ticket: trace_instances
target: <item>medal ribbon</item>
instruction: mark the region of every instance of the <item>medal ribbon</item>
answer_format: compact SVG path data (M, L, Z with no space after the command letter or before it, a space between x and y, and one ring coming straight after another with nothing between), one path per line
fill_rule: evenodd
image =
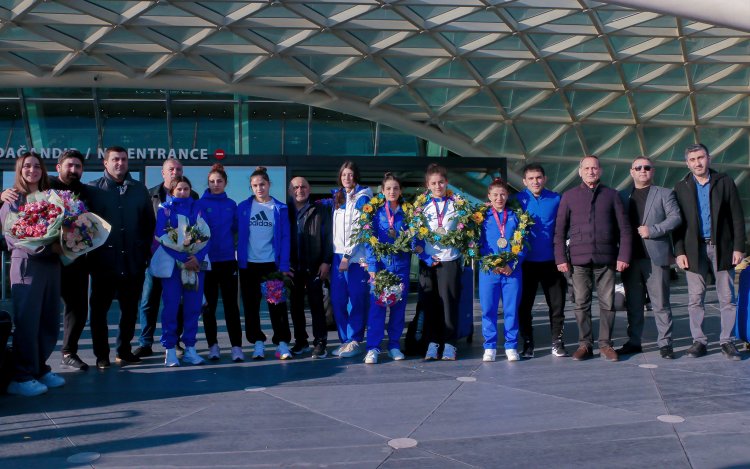
M442 213L439 209L439 208L438 204L435 198L433 198L432 201L436 211L438 228L442 228L442 226L443 220L447 211L448 199L446 198L443 208Z
M501 224L497 211L493 206L492 210L493 216L499 229L501 238L505 238L505 228L508 216L507 209L503 208L503 220Z
M386 213L388 220L389 226L389 230L395 230L394 226L395 214L393 211L392 213L389 207L390 203L390 202L386 201L385 206Z

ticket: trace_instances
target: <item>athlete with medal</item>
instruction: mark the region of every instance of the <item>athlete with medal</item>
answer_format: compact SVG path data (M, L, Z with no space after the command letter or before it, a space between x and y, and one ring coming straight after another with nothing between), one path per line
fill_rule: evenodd
M501 179L496 177L488 187L488 198L491 204L482 226L479 247L481 256L512 254L518 257L503 265L492 269L481 269L479 276L479 295L482 314L482 331L484 338L484 351L483 361L495 361L498 338L497 324L499 303L502 299L504 318L505 353L509 361L518 361L520 357L516 349L517 345L519 324L518 317L518 308L521 297L522 276L521 263L525 254L522 244L509 242L509 237L512 241L519 223L518 214L506 207L509 194L509 186Z

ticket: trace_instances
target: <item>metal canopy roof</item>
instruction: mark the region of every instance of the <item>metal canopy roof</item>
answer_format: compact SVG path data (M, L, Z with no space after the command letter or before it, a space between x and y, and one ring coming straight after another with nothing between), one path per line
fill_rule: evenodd
M583 154L596 154L618 166L605 175L611 185L623 185L632 156L644 154L658 159L665 183L685 174L682 151L685 145L700 140L712 147L715 162L725 170L732 169L739 183L748 175L750 25L743 31L663 13L680 5L673 0L659 2L660 13L627 9L628 0L600 3L587 0L460 0L166 1L6 0L0 8L0 87L75 86L186 89L230 92L299 102L335 110L381 122L429 139L465 156L507 156L511 173L528 161L544 162L557 189L568 186L577 179L577 162ZM692 1L690 13L695 18L701 2L707 15L735 5L740 16L750 10L746 2Z

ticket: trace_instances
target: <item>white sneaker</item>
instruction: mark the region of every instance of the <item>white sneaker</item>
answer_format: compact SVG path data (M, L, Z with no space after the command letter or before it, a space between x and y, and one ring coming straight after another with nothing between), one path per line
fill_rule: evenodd
M370 349L372 350L368 350L366 356L364 360L364 363L369 364L377 364L378 362L378 357L380 353L380 349Z
M166 349L165 356L165 365L168 367L176 367L180 366L180 362L178 358L177 359L177 354L175 348Z
M265 349L264 342L262 341L256 341L254 347L254 351L252 357L254 359L264 359L265 357Z
M444 347L443 355L442 356L442 360L455 361L456 359L456 347L450 344L445 344Z
M485 349L484 352L482 361L485 362L494 362L496 359L496 350L494 349Z
M344 350L347 345L348 344L341 344L340 346L335 349L331 352L331 355L335 357L338 357L343 350Z
M292 358L292 354L286 342L280 342L277 347L275 355L277 359L284 360L288 360Z
M347 349L340 352L340 358L347 358L356 356L362 353L362 349L358 341L352 341L347 344Z
M438 358L438 354L439 344L433 342L429 342L428 349L425 356L425 360L437 360Z
M219 360L220 358L220 348L218 344L214 344L209 348L208 359L211 360Z
M391 358L396 361L404 360L405 358L404 354L397 348L391 348L388 353Z
M48 387L44 384L36 380L32 380L23 382L11 381L7 388L7 393L10 394L24 396L28 397L40 395L45 393L48 391Z
M242 362L246 359L245 358L242 348L238 346L233 346L231 349L231 357L232 361L237 362Z
M41 377L38 381L45 385L48 388L55 388L62 387L65 383L65 379L59 375L50 371Z
M520 360L520 356L517 350L515 349L507 349L505 352L508 361L518 361Z
M183 360L191 364L196 365L200 365L204 363L204 359L199 356L194 346L187 346L183 356Z

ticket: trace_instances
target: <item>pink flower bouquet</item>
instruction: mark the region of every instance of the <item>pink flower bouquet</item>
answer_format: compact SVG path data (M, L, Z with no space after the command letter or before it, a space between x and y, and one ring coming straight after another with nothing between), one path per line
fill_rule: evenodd
M63 254L61 258L64 264L69 264L78 257L99 247L105 242L111 229L110 225L100 217L88 211L82 201L70 191L59 191L58 193L64 205L64 214L62 226L61 243Z
M288 279L282 274L277 272L264 277L264 281L261 285L261 291L266 301L270 304L280 304L286 302L288 297L288 284L287 286Z
M53 191L37 192L27 195L26 203L20 206L18 212L11 212L6 219L4 225L4 232L15 239L15 244L36 252L43 246L56 242L59 238L64 216L64 204L58 195Z
M382 270L376 273L375 277L371 282L371 291L378 305L387 307L392 306L402 300L403 294L404 286L399 276L387 270Z

